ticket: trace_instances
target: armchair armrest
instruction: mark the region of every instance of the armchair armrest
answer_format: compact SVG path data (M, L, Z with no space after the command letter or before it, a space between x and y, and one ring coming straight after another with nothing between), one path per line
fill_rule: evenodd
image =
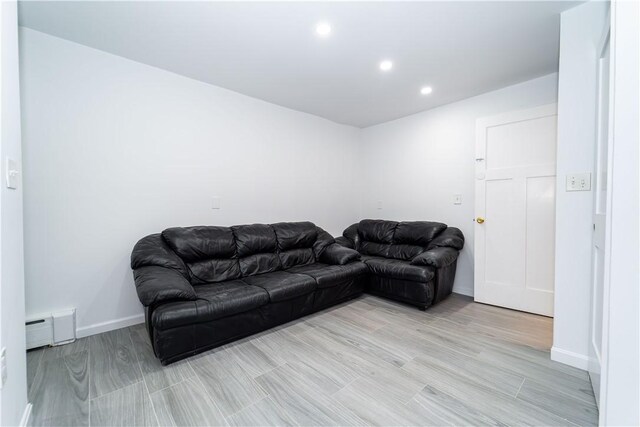
M338 236L340 237L335 238L335 243L337 243L342 246L347 248L354 249L353 244L349 239L343 236Z
M337 243L335 243L328 246L322 253L320 257L320 261L327 264L338 265L343 265L356 260L360 259L360 254L356 251L352 249L344 247Z
M418 255L412 259L411 264L414 265L419 265L432 266L438 268L444 267L456 261L459 251L450 247L436 247Z
M148 307L162 302L173 301L188 301L197 299L197 294L188 280L179 272L170 268L155 266L145 266L134 270L134 276L135 284L138 296L142 304Z

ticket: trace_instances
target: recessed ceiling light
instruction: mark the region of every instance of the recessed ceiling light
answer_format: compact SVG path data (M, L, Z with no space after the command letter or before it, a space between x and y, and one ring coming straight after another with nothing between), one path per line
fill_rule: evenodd
M321 36L325 37L329 35L331 31L331 27L328 23L324 22L323 22L316 24L316 33Z
M422 95L426 95L431 94L433 90L430 86L426 86L421 88L420 92Z
M393 67L393 62L389 60L383 60L379 65L380 70L384 71L388 71L392 69Z

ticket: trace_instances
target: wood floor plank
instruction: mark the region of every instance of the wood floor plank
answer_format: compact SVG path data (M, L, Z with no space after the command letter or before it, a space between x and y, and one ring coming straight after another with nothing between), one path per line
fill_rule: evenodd
M89 426L89 353L85 350L65 356L42 361L29 392L29 400L33 406L30 422L34 426Z
M40 348L27 351L27 387L29 391L33 382L40 366L41 361L44 353L45 348Z
M478 356L478 359L499 366L506 371L547 384L552 384L553 388L566 394L572 397L583 401L588 404L592 404L595 400L592 387L588 379L582 379L531 361L525 358L517 356L513 354L492 349L487 349Z
M285 410L278 405L271 397L266 397L231 416L227 419L231 426L245 427L264 426L295 426L294 421L287 415Z
M418 413L422 413L429 421L429 425L440 426L456 426L505 425L500 421L491 417L490 414L486 414L460 400L446 394L430 386L426 386L422 391L417 394L406 405L408 409Z
M89 351L89 337L77 339L71 343L60 345L48 347L44 347L43 361L50 360L80 352L85 351Z
M224 416L231 415L257 402L266 397L266 393L260 388L253 378L242 369L232 351L226 347L209 353L205 357L194 358L190 363L201 382Z
M471 378L487 387L492 388L505 394L510 396L515 397L524 380L524 376L505 370L501 366L471 357L456 351L451 348L434 344L423 349L421 355L414 358L414 361L425 365L437 366L457 372L457 374Z
M598 411L595 402L588 403L581 399L577 399L559 391L552 384L544 385L528 379L523 384L516 398L564 418L578 425L585 426L598 425Z
M285 364L260 376L256 379L261 386L271 397L275 402L281 406L297 425L320 425L329 426L362 425L363 421L347 410L342 408L334 399L321 393L298 376L297 372L292 370L289 366Z
M268 353L254 344L254 340L238 343L232 343L227 346L229 352L231 352L236 358L238 362L242 367L250 376L255 377L271 370L285 362L276 356Z
M299 336L299 339L314 348L331 355L332 359L363 375L373 373L380 369L395 367L396 366L340 339L327 332L321 328L316 329Z
M154 392L180 382L185 379L195 375L193 370L187 360L179 361L167 366L163 366L154 354L145 325L143 324L133 326L129 328L135 354L138 360L138 364L147 387L150 393Z
M90 426L139 426L150 427L157 426L158 422L154 411L144 381L139 382L91 400L90 405Z
M91 336L89 340L91 377L90 386L90 393L92 399L135 383L142 379L141 373L128 329L125 328Z
M333 397L338 403L362 420L365 425L386 426L403 426L426 425L427 421L423 413L410 411L402 403L388 395L382 386L376 385L372 387L364 387L356 382L344 388L336 393Z
M207 393L197 378L192 377L170 387L151 394L151 399L160 425L165 426L223 426L228 424L222 414L213 401L209 398Z
M484 414L489 418L495 419L504 424L511 425L570 425L571 423L563 418L523 401L519 401L514 397L489 387L477 377L462 374L452 367L437 366L415 360L400 368L425 381L427 385L463 402L471 408Z
M588 381L588 372L550 360L550 348L541 349L533 347L522 342L517 342L506 340L500 332L494 331L490 333L475 328L471 325L464 327L449 322L447 318L444 318L428 326L432 328L439 329L451 335L466 339L482 349L481 353L486 349L490 349L515 356L557 372L564 374L571 375L581 380ZM551 330L551 326L545 326L541 333L544 334Z
M359 330L341 321L333 316L327 316L326 318L318 319L315 324L317 328L321 328L328 334L338 340L355 347L367 353L375 356L395 366L400 367L413 358L400 348L393 346L382 340L378 340L375 336Z

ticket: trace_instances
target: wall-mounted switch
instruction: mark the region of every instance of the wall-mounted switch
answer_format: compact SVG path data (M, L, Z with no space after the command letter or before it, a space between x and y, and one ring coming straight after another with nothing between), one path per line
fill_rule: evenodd
M456 205L461 205L462 203L462 195L460 194L454 194L453 197L453 204Z
M380 210L382 209L382 201L377 201L377 209Z
M6 161L6 184L7 188L12 189L16 189L18 185L18 174L19 176L18 164L15 159L7 158Z
M591 173L578 173L576 174L570 174L566 176L566 191L591 191Z
M217 209L215 210L221 209L221 199L218 197L213 197L212 200L212 209Z

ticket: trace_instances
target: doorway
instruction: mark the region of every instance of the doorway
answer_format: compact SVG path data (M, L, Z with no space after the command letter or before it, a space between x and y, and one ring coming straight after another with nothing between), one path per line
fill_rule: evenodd
M476 120L476 171L475 266L474 297L475 301L553 317L554 295L556 148L557 104L551 104L527 110L511 112L492 117Z

